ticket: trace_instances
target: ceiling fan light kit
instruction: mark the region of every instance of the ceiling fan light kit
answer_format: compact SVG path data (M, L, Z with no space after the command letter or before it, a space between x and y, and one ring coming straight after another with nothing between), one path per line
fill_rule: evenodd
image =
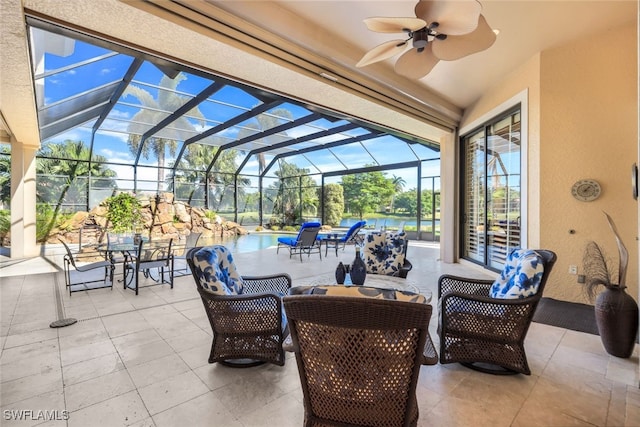
M407 39L392 40L378 45L365 54L355 66L363 67L392 57L404 51L395 64L395 70L399 74L416 80L427 75L440 60L455 60L487 49L496 41L496 35L481 13L482 6L477 0L441 0L429 1L419 1L415 8L416 18L406 17L377 17L364 19L365 24L370 31L385 33L406 33Z

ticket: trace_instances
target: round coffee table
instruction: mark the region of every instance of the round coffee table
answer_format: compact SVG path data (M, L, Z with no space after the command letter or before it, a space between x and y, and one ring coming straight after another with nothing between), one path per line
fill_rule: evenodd
M373 274L367 274L363 286L367 286L384 289L390 289L402 291L407 291L422 295L426 298L427 302L430 302L432 298L432 291L420 291L413 280L398 277ZM334 274L323 274L305 279L301 279L298 284L306 286L331 285L336 285L336 280ZM356 285L344 284L348 286L358 286Z

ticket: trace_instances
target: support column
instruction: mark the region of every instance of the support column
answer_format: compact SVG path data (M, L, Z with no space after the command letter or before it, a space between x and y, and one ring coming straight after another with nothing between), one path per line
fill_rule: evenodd
M11 147L11 258L25 258L39 256L39 247L36 243L36 154L38 147L26 145L12 138Z
M443 136L440 140L441 166L441 208L440 225L441 229L440 248L440 258L446 263L453 263L458 261L458 250L459 242L457 228L459 212L456 201L456 197L459 180L457 173L457 150L456 146L457 136L457 132Z

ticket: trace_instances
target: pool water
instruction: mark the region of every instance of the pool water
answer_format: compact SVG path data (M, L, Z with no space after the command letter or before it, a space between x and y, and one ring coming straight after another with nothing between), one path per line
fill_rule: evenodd
M268 233L252 233L246 235L234 237L230 239L223 239L217 238L201 239L197 242L199 246L211 245L218 244L226 246L232 253L241 253L257 251L277 245L277 238L281 236L280 234Z

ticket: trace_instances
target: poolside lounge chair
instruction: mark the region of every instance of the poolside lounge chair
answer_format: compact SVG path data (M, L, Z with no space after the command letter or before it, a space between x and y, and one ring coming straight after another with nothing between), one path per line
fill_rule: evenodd
M361 220L352 225L344 236L340 240L337 245L341 244L343 251L347 244L364 245L364 237L359 232L364 229L367 223L367 220Z
M318 234L322 225L318 222L307 222L302 225L297 236L295 237L289 237L285 236L277 238L277 254L282 246L289 249L290 257L295 254L299 254L302 262L302 254L306 253L309 257L312 252L317 252L321 258L321 242L318 238Z

